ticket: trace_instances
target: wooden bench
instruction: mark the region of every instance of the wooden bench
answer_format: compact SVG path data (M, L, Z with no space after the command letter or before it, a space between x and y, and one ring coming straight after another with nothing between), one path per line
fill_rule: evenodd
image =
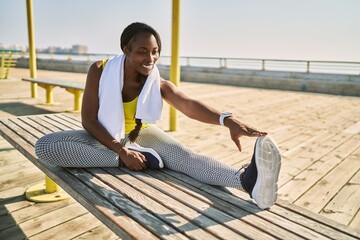
M54 101L53 94L53 89L58 86L59 87L64 88L69 92L73 94L74 94L74 111L81 111L82 95L85 87L85 83L59 79L48 79L28 78L24 78L21 80L33 83L37 83L38 85L46 90L46 103L51 105Z
M138 172L132 171L125 168L62 168L46 164L38 160L35 154L34 145L39 138L46 134L57 131L81 129L81 122L74 117L66 114L49 114L0 119L0 134L34 164L64 189L68 193L120 237L126 239L273 239L360 239L360 232L298 207L279 200L276 205L267 210L262 211L253 204L246 193L234 189L220 188L204 184L183 174L168 170L150 170Z

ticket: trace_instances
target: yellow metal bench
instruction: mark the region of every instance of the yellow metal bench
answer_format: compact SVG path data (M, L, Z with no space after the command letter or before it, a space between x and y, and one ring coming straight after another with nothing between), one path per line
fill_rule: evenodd
M10 71L10 68L12 68L16 66L16 64L17 60L12 58L13 53L11 52L7 52L3 51L1 52L0 69L0 79L7 79L9 75Z
M24 78L21 80L33 83L37 83L38 85L46 90L46 104L52 104L54 101L53 93L53 89L58 86L58 87L65 88L66 90L74 95L74 111L81 111L82 95L85 87L85 83L81 82L77 82L68 80L56 79L48 79L28 78Z
M240 191L219 188L204 184L185 175L167 169L161 170L131 171L125 168L62 168L46 164L38 159L35 153L34 146L38 138L46 134L57 131L82 129L80 121L72 116L65 114L48 114L0 119L0 134L27 158L75 199L119 236L124 239L242 239L360 239L360 232L293 205L280 200L268 210L263 211L250 201L248 195Z

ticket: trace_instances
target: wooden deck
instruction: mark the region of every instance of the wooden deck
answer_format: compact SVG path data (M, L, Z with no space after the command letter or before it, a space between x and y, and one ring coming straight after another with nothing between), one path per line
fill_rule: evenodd
M231 110L243 121L269 133L278 143L283 155L283 161L280 177L279 198L351 227L360 230L360 98L318 94L245 88L204 84L182 83L181 88L187 93L221 110ZM26 201L23 196L24 189L43 180L44 175L1 137L0 146L0 239L22 239L27 237L31 239L117 239L116 235L72 199L58 203L36 204ZM242 138L243 152L239 153L229 138L227 130L221 127L202 124L179 115L179 130L170 134L200 153L212 156L238 168L250 159L255 139ZM54 112L63 112L72 109L72 96L63 89L54 89L54 105L43 105L45 94L39 88L39 99L30 99L30 84L18 80L23 77L28 77L28 70L14 69L10 80L0 80L0 117L18 116ZM80 74L44 71L38 71L38 77L67 78L81 81L85 80L85 74ZM164 117L159 126L168 129L168 106L165 106Z

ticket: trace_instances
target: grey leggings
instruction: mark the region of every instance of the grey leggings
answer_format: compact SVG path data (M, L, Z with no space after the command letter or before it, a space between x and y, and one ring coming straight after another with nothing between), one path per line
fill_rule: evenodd
M214 159L201 155L195 153L190 149L186 147L162 130L152 125L142 130L136 142L143 147L152 148L160 155L166 168L183 173L191 177L207 184L237 188L242 189L240 181L240 174L238 170L222 163ZM77 130L73 131L66 131L53 133L45 136L39 139L35 146L36 153L40 160L45 161L51 164L64 167L117 167L119 164L119 156L114 152L103 145L95 139L85 130Z

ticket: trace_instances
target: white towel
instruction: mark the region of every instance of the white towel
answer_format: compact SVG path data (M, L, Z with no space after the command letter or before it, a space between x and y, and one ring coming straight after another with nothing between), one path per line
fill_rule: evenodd
M113 137L118 141L125 137L125 122L122 95L122 91L124 80L124 67L125 55L119 55L108 60L100 78L99 89L99 101L98 120ZM141 119L142 123L154 124L157 120L161 119L162 113L163 102L160 89L160 75L158 69L155 64L153 68L148 76L138 99L137 108L135 117Z

